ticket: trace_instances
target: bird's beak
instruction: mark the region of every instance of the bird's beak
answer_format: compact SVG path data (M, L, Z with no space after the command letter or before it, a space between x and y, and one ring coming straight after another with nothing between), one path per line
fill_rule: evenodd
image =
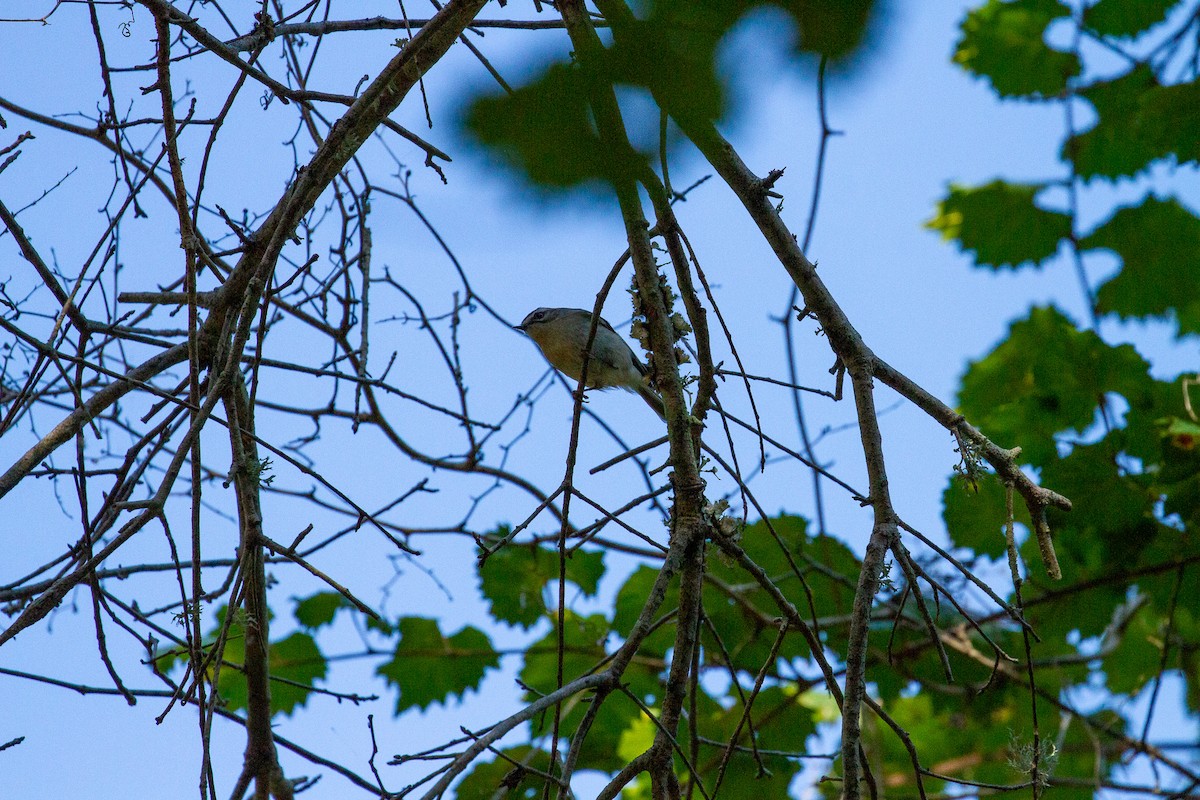
M519 331L523 333L525 332L525 328L520 324L512 326L512 328Z

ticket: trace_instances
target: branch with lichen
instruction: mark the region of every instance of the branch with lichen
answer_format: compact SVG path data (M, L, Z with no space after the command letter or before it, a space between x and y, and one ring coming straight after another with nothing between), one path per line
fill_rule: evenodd
M649 87L657 100L740 200L804 298L806 311L816 317L837 359L839 370L850 375L870 487L868 502L873 508L874 524L861 567L852 616L846 659L846 680L842 730L843 798L857 800L861 793L858 755L861 736L859 717L865 697L865 673L868 624L885 556L899 538L898 519L888 492L888 480L874 403L874 378L879 378L976 448L1001 476L1015 485L1029 508L1048 573L1054 578L1060 575L1045 519L1045 509L1050 505L1069 510L1070 502L1059 494L1035 485L1016 465L1017 452L996 446L962 418L877 357L846 316L783 221L772 199L772 186L780 173L773 171L764 179L754 174L710 120L672 106L668 95ZM598 0L598 8L614 23L632 20L632 11L620 0ZM621 24L614 24L614 36L621 36Z

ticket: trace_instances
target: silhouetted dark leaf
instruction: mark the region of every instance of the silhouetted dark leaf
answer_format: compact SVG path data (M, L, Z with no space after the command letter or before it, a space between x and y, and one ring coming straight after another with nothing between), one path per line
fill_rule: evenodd
M465 626L452 636L443 635L436 620L418 617L403 617L398 624L400 639L391 660L379 666L375 672L399 690L395 709L397 714L414 707L424 709L434 703L444 703L451 697L460 698L469 689L477 689L487 670L499 666L499 655L495 652L487 635L473 626Z
M1127 0L1099 0L1085 8L1083 19L1087 28L1103 36L1113 36L1123 38L1133 37L1145 31L1154 25L1164 20L1168 12L1179 3L1179 0L1138 0L1134 3Z
M1191 271L1200 261L1200 217L1174 199L1161 200L1148 196L1139 205L1122 207L1080 242L1080 247L1113 250L1122 260L1122 269L1100 287L1096 297L1100 311L1115 314L1123 319L1152 317L1174 319L1180 336L1200 333L1200 282Z
M962 23L962 35L955 49L954 60L975 75L987 78L1000 97L1056 97L1066 89L1068 80L1081 72L1077 56L1050 48L1045 41L1045 31L1052 21L1070 15L1070 8L1058 0L989 0L985 4L969 13Z
M940 232L945 239L957 242L961 249L973 253L976 266L1016 268L1028 264L1038 266L1055 255L1062 240L1071 235L1071 218L1067 214L1041 209L1035 203L1035 197L1045 186L1040 184L1017 184L996 181L976 188L951 186L947 197L939 205L937 213L925 226Z

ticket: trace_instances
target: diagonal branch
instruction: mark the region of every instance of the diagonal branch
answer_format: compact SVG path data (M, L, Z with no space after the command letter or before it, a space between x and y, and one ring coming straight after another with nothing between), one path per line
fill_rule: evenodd
M783 221L770 196L770 178L765 181L754 174L709 120L671 106L663 92L654 95L740 200L804 298L806 309L816 317L842 368L850 375L870 487L869 501L875 514L873 527L863 560L855 598L846 659L846 681L843 711L843 797L854 800L860 796L858 754L861 734L859 717L865 696L866 645L870 610L877 592L886 554L899 537L898 518L890 499L880 431L874 404L873 379L878 375L904 396L953 430L966 424L959 414L951 418L931 412L944 409L929 403L933 396L915 391L916 387L878 359L846 316ZM1034 487L1025 477L1026 485L1022 491L1034 519L1048 570L1053 577L1059 574L1043 513L1047 504L1069 509L1069 501L1050 491ZM1018 451L1007 451L984 438L978 431L968 426L962 430L1001 474L1021 473L1014 460ZM632 18L629 9L619 0L600 0L598 4L610 21ZM614 25L614 35L620 37L620 25Z

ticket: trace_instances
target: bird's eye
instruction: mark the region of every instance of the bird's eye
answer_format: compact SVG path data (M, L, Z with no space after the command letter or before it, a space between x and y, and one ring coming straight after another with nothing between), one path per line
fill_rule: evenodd
M546 311L537 311L534 316L534 321L540 322L545 320L546 316Z

